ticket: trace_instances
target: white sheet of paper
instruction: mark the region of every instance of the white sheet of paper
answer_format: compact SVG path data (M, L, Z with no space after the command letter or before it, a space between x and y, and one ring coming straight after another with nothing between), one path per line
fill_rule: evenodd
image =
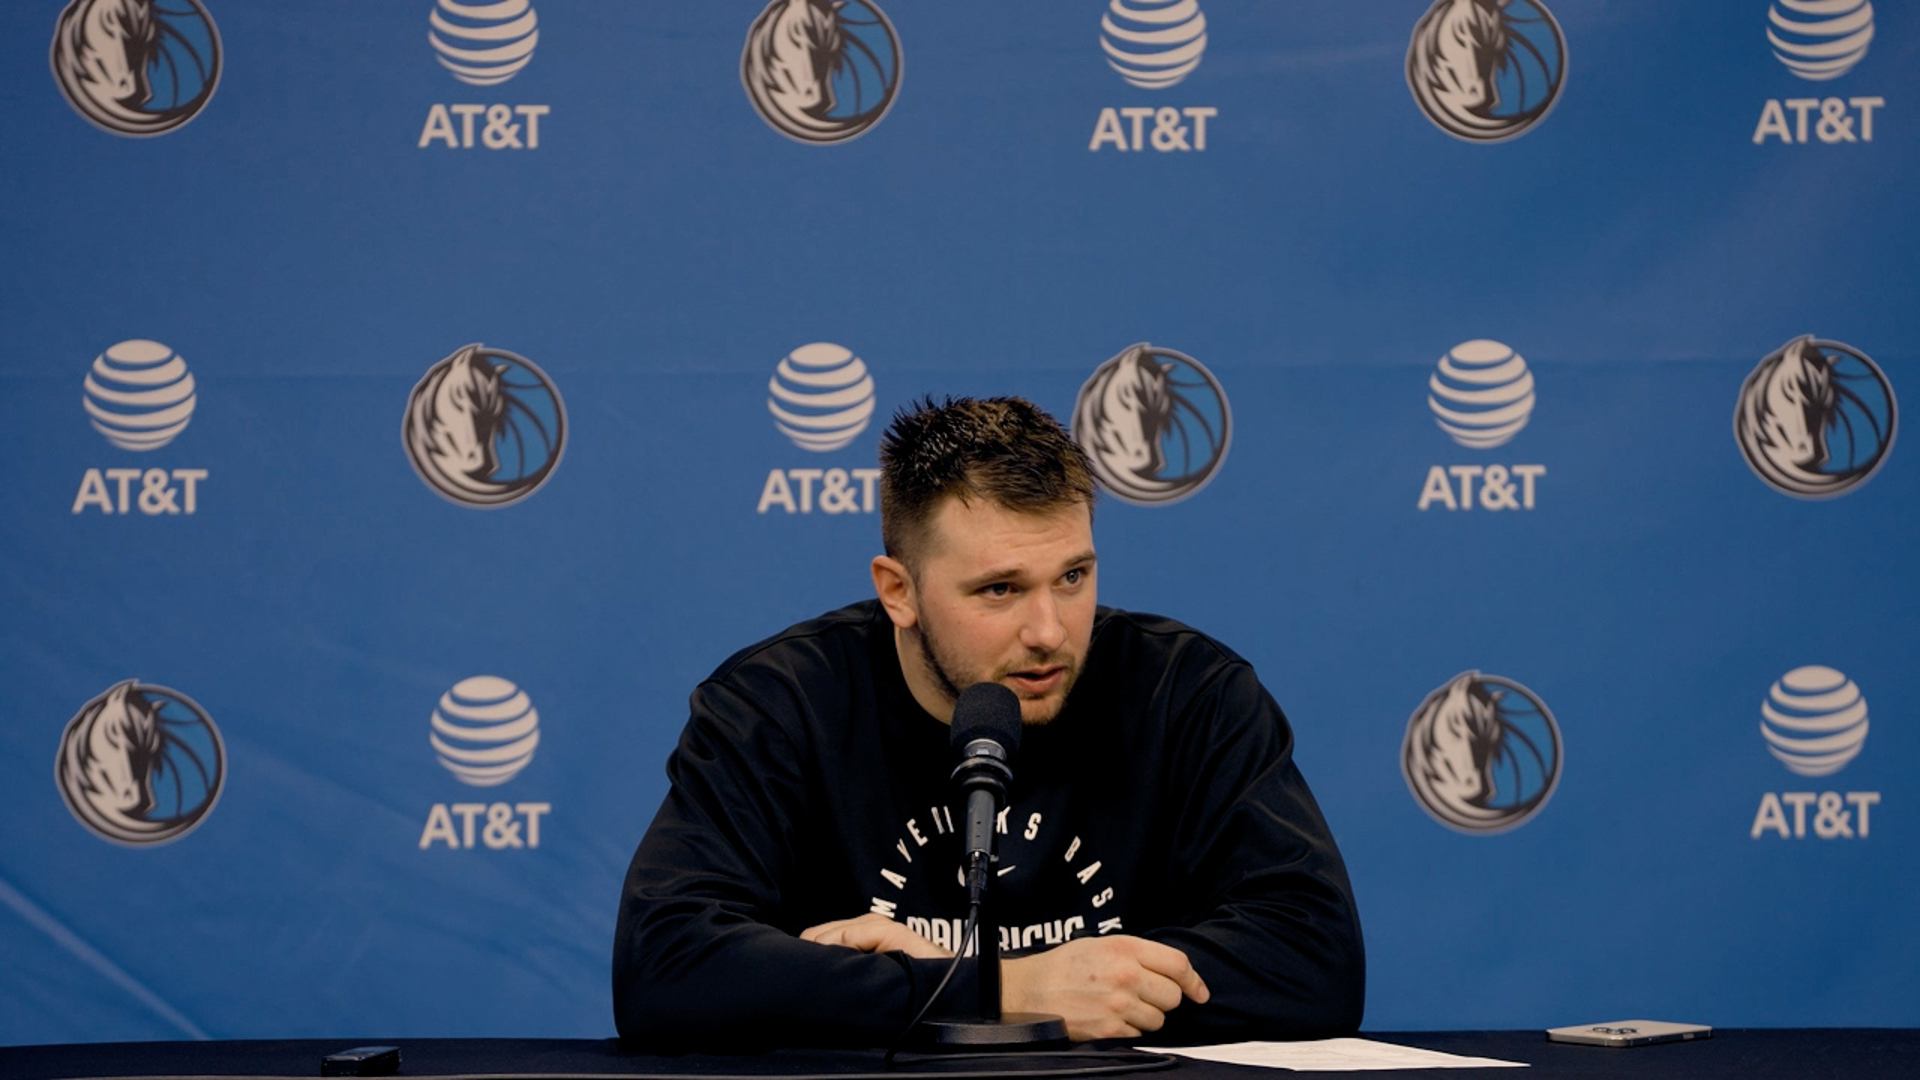
M1338 1038L1292 1042L1252 1042L1196 1047L1136 1047L1145 1052L1166 1053L1215 1062L1303 1071L1346 1071L1486 1067L1528 1067L1526 1063L1457 1055L1358 1038Z

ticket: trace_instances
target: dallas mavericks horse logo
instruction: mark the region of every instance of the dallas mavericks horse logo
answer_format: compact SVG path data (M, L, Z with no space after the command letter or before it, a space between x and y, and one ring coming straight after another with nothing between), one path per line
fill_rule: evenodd
M470 506L488 508L509 504L531 494L546 481L560 460L566 435L564 405L551 379L530 361L514 353L468 344L432 366L411 391L402 428L403 445L415 470L427 485L450 501Z
M893 104L900 80L901 60L897 37L888 19L871 0L772 0L752 24L741 60L741 77L750 100L763 119L777 131L802 142L828 144L855 138L877 123Z
M1557 724L1543 702L1518 682L1469 670L1457 675L1427 695L1410 718L1401 754L1403 775L1417 801L1439 822L1462 831L1488 833L1514 828L1540 811L1556 787L1561 767L1561 743Z
M1230 414L1223 389L1207 369L1187 355L1139 342L1099 366L1078 392L1072 424L1072 437L1086 450L1098 481L1118 498L1139 505L1167 503L1186 497L1207 484L1224 460L1230 440Z
M1561 30L1551 13L1537 0L1435 0L1414 28L1406 59L1406 79L1420 109L1443 131L1470 142L1495 142L1520 135L1544 117L1558 100L1566 69L1566 50Z
M1800 497L1816 498L1839 495L1866 481L1884 461L1893 444L1897 415L1894 393L1883 372L1868 357L1846 345L1809 336L1797 337L1763 359L1743 382L1734 418L1735 439L1752 470L1775 489Z
M56 785L71 812L86 827L103 838L124 844L149 845L176 839L195 828L214 807L224 783L224 745L216 726L200 706L176 690L129 679L118 683L87 703L70 719L62 735L55 770Z
M68 102L88 120L110 132L130 136L159 135L187 123L207 104L216 89L221 67L221 39L210 15L198 0L71 0L58 17L50 59L57 83Z

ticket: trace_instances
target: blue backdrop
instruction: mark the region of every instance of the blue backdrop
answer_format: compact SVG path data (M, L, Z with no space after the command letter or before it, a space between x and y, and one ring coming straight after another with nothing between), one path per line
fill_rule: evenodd
M1642 1014L1728 1025L1920 1024L1920 841L1913 826L1920 475L1893 432L1920 353L1914 310L1920 26L1903 6L1776 0L1384 0L1364 5L1238 0L726 2L43 0L0 7L4 325L0 409L19 484L0 506L0 1041L197 1037L612 1034L607 970L620 874L657 804L690 687L735 648L866 593L878 522L861 490L886 416L921 393L1024 394L1076 426L1118 491L1098 512L1104 602L1188 620L1247 655L1294 721L1300 759L1349 861L1369 943L1369 1028L1532 1027ZM1107 360L1147 398L1081 394Z

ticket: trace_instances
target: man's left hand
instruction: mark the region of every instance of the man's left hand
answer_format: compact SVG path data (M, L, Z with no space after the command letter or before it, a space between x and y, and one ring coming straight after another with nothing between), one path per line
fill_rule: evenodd
M799 935L801 939L822 944L839 945L867 952L901 951L911 957L933 959L952 957L950 951L920 936L899 923L879 914L868 912L856 918L833 921L808 928Z

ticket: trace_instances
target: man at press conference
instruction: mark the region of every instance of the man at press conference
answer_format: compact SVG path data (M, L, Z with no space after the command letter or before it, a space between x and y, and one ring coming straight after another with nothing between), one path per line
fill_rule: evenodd
M1364 953L1350 883L1329 829L1294 763L1290 725L1245 660L1199 632L1166 618L1097 607L1092 475L1085 454L1053 418L1020 398L927 400L897 416L881 443L881 554L870 561L876 598L804 622L732 656L692 693L691 717L667 766L672 788L633 857L620 904L613 961L613 999L618 1032L649 1047L722 1049L772 1045L886 1046L929 1003L961 940L968 908L948 724L966 687L993 681L1017 695L1019 740L991 884L1000 940L1003 1009L1063 1016L1072 1040L1153 1035L1157 1042L1203 1042L1342 1035L1358 1028L1364 999ZM974 1000L979 988L963 963L933 1012Z

